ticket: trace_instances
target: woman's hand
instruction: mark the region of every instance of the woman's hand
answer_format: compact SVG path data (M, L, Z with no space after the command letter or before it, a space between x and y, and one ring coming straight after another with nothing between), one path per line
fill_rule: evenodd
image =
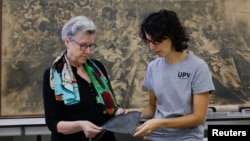
M96 125L88 121L81 121L80 126L82 130L87 138L94 138L97 134L101 133L102 130L101 127L99 127Z
M127 109L119 108L116 112L115 114L116 116L122 114L127 114L127 113L136 111L140 112L143 110L139 108L135 109Z
M115 112L115 116L120 115L125 113L125 109L121 108L120 108Z
M142 108L135 108L131 109L124 109L124 114L126 114L130 112L136 112L134 111L141 112L142 112Z
M142 137L146 136L150 134L154 131L158 129L159 127L158 128L159 120L157 119L152 119L148 120L138 127L137 127L136 131L133 136L136 137Z

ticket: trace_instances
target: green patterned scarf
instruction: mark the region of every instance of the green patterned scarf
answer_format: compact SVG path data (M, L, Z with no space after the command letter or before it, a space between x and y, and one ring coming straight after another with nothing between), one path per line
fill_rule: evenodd
M66 51L63 51L56 59L51 66L50 71L50 83L51 89L53 89L55 93L55 97L57 101L63 101L65 105L72 105L80 102L80 96L77 83L74 75L70 66L70 64L66 56ZM97 103L101 104L105 106L104 114L106 114L113 115L118 108L118 105L111 87L109 82L108 81L108 80L97 66L91 59L87 59L84 65L89 77L97 92L96 99ZM60 68L62 68L61 72Z
M85 68L91 81L95 88L97 92L96 99L97 103L99 103L105 105L106 109L105 109L104 113L108 113L109 115L113 115L117 109L118 107L118 105L115 96L109 83L107 79L101 71L94 62L90 59L88 59L84 64L84 68Z

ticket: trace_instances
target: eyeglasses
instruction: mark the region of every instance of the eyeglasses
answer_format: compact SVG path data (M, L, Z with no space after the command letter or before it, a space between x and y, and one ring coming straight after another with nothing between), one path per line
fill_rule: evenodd
M158 45L162 42L157 42L147 39L144 41L148 46L151 42L153 45Z
M147 39L144 40L144 41L148 46L151 42L153 45L158 45L164 41L165 40L169 39L170 38L166 38L161 41L154 41Z
M98 46L94 43L95 44L88 44L90 45L86 44L80 44L74 40L70 40L72 41L79 46L81 51L84 51L88 48L93 49L97 47Z

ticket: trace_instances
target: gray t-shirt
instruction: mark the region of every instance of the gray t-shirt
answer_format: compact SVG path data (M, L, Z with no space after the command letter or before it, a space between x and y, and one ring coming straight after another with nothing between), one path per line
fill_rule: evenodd
M144 79L144 86L148 89L154 92L157 98L157 108L155 113L154 118L160 119L165 118L177 117L189 114L193 112L192 105L192 95L198 94L204 92L209 91L211 92L215 90L209 68L206 62L191 53L189 53L185 59L181 62L177 64L168 64L165 62L165 58L158 58L151 62L148 67ZM147 139L155 141L168 141L173 140L190 141L203 140L204 129L203 125L195 127L186 129L180 129L166 128L157 130L147 137Z

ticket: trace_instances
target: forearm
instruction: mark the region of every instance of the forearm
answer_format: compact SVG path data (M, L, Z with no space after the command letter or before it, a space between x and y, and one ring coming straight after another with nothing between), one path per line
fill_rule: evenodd
M189 115L188 115L180 117L172 118L162 119L158 119L158 120L157 124L159 128L188 128L197 126L203 124L205 121L205 119L192 114L191 114Z
M82 131L80 124L81 121L62 121L58 122L57 126L57 130L59 133L66 134L70 134L75 133L81 131Z

